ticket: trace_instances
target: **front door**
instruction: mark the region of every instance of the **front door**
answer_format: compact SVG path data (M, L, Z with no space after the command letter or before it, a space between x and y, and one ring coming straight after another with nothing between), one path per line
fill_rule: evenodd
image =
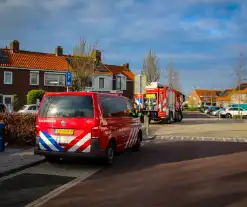
M13 107L12 106L13 100L13 96L11 95L3 95L3 104L4 104L9 108Z

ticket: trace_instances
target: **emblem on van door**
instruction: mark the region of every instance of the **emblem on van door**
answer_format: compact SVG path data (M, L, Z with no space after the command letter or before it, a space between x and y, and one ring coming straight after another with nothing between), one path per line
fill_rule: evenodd
M63 121L61 121L61 125L64 126L66 125L66 123L63 119Z

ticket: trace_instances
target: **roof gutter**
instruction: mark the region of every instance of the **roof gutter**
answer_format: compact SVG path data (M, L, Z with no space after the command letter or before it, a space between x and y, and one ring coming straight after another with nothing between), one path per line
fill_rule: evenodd
M67 71L67 69L63 69L59 70L55 69L54 70L50 69L51 70L47 69L49 70L43 69L28 68L20 68L14 67L4 66L0 66L1 69L8 69L21 70L36 71L52 72L66 73Z

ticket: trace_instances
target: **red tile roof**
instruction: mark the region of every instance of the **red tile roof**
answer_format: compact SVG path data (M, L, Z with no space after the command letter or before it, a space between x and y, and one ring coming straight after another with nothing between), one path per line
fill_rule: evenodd
M54 70L59 71L66 71L68 70L68 66L67 57L69 57L65 55L61 56L56 56L56 54L45 53L26 51L20 50L20 52L18 53L14 53L9 49L1 49L6 52L7 52L8 56L8 64L6 64L0 63L0 66L5 67L25 68L32 69ZM105 68L109 70L109 72L103 72L97 71L98 74L123 74L131 80L134 80L134 74L130 70L123 66L111 65L106 64L102 64Z
M68 64L67 59L66 61L67 56L56 56L55 54L43 53L26 51L22 51L22 50L18 53L12 53L10 49L2 49L7 52L9 59L9 60L8 64L1 64L0 62L0 66L12 67L19 68L42 69L47 70L53 70L66 71L68 68Z
M205 96L212 96L213 98L211 99L213 99L217 96L216 93L217 91L221 91L219 90L208 90L200 89L196 89L195 91L196 93L199 97L201 101L204 101Z
M133 80L134 80L134 73L130 70L123 66L119 66L113 65L103 64L114 74L121 74L125 75L128 79Z

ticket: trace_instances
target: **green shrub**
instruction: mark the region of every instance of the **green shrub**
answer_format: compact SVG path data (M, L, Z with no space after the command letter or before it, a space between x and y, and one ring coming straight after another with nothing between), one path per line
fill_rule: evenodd
M4 121L6 123L5 134L6 132L5 140L11 145L18 145L22 146L27 145L34 145L35 143L35 128L36 116L32 114L10 113L12 114L6 113L0 113L0 121Z
M12 95L14 96L13 101L13 110L15 111L19 110L20 104L18 96L16 94Z
M235 119L243 119L243 116L241 115L233 115L232 118Z
M43 96L46 92L47 91L41 90L32 90L28 92L27 97L27 104L36 104L37 98L38 100L39 98L40 102Z
M188 108L188 104L187 103L183 105L184 108Z
M185 109L187 111L200 111L200 108L198 107L190 107Z

